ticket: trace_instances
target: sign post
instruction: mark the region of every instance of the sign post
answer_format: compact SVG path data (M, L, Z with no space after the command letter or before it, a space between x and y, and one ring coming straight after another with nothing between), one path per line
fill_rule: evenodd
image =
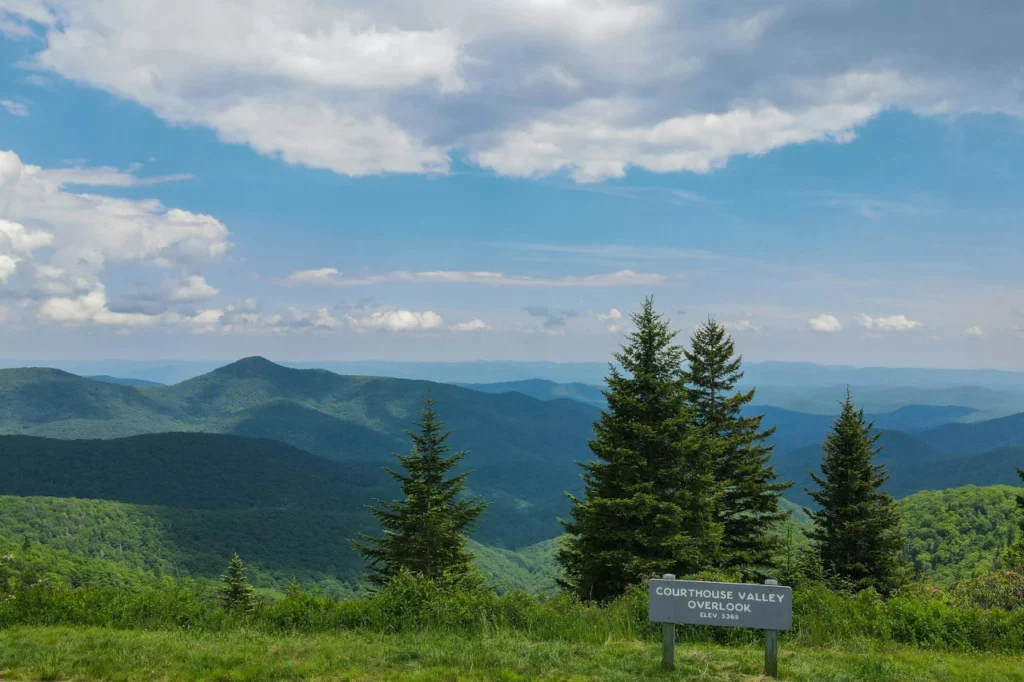
M777 630L771 629L766 630L765 651L765 675L772 678L778 678L777 645ZM773 586L778 584L777 580L771 579L767 579L764 584Z
M692 624L761 629L766 631L765 674L777 678L777 631L792 629L792 591L790 587L781 586L771 579L764 585L675 580L673 575L667 574L661 579L651 580L649 586L649 620L663 624L662 650L662 666L669 671L674 665L675 624Z
M675 634L675 622L662 622L662 670L669 671L674 670ZM663 575L663 580L675 580L675 574L667 574Z

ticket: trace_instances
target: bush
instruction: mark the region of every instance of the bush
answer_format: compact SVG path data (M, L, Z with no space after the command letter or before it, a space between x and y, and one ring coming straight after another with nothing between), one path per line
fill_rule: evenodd
M990 572L977 577L962 581L956 585L952 593L953 599L957 605L984 609L997 608L1009 610L1024 607L1024 573L1020 567L1013 570Z

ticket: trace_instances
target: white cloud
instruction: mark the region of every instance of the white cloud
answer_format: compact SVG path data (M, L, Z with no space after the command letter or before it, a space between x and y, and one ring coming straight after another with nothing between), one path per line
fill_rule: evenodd
M335 268L320 268L318 269L313 269L297 271L290 274L286 279L287 283L299 285L305 284L326 286L331 285L338 285L343 281L341 277L342 273Z
M7 254L0 254L0 284L6 284L8 279L13 275L21 259Z
M74 193L64 187L68 183L130 186L136 184L132 172L106 168L78 168L49 170L23 163L15 152L0 150L0 203L5 217L0 222L0 255L5 256L5 272L14 262L19 270L19 294L49 299L40 313L44 319L90 320L102 324L147 324L151 314L105 312L107 300L102 276L113 266L178 271L183 282L171 290L164 302L188 302L210 297L217 292L199 273L204 264L220 259L230 247L227 228L214 217L164 206L159 201L116 198L93 193Z
M151 315L142 313L112 311L109 307L105 289L101 285L91 291L75 297L56 296L46 299L39 309L38 318L45 322L72 324L89 324L127 328L140 327L151 327L159 325L180 325L199 333L215 331L226 313L222 310L216 309L200 310L186 315L171 311Z
M197 333L208 333L217 330L219 324L224 316L224 311L217 309L209 309L198 312L191 316L185 317L179 320L174 320L190 327Z
M912 330L921 326L920 322L916 321L910 320L903 314L883 317L872 317L862 313L857 319L858 324L868 330L887 331L907 331Z
M344 323L331 315L328 309L323 307L318 309L316 321L315 321L313 326L330 329L337 329L342 327Z
M748 319L740 319L740 322L728 323L722 323L722 327L723 327L731 332L760 332L761 328L757 326ZM825 330L816 330L820 332Z
M818 332L834 333L842 330L842 326L837 318L829 314L823 314L810 319L808 323L811 329Z
M74 298L62 297L54 297L44 302L39 311L40 319L57 322L80 323L90 322L101 325L130 326L142 326L156 324L159 320L158 316L130 313L113 312L108 309L105 292L102 286L88 293Z
M37 249L52 245L53 235L43 231L26 229L23 225L5 220L0 217L0 251L9 251L24 254L29 253Z
M194 302L208 299L217 295L220 291L209 284L203 276L199 275L190 275L183 281L174 286L169 293L167 299L172 302Z
M613 273L579 276L568 276L556 278L536 278L525 276L507 275L499 272L477 271L436 271L414 272L397 271L382 275L368 275L347 277L335 268L323 268L297 271L289 275L285 281L290 284L300 284L324 286L358 286L387 282L480 284L494 286L549 287L582 287L651 286L664 283L667 278L663 275L655 273L637 273L630 270L621 270Z
M607 326L607 330L612 333L617 333L620 329L620 325L614 324L612 324Z
M472 320L455 324L450 328L454 331L459 332L468 332L486 330L492 329L491 327L481 320L477 318L472 319Z
M976 326L971 326L963 331L963 335L971 337L979 337L984 335L984 331L980 327Z
M131 168L127 171L108 166L86 168L78 167L49 169L39 171L38 176L59 186L70 185L128 187L140 187L192 179L192 174L177 174L147 177L139 177L134 174L138 167Z
M623 123L636 116L638 102L596 99L582 103L572 110L558 112L546 120L535 121L525 129L508 132L498 138L495 145L473 155L475 162L503 174L522 177L546 175L566 168L577 182L595 182L624 176L629 165L656 172L686 171L705 173L724 166L730 157L737 155L759 155L785 145L814 141L847 141L853 137L853 130L881 111L879 105L857 99L848 103L811 106L799 111L784 111L768 104L737 108L722 114L710 113L669 118L652 125L631 126Z
M753 155L812 140L849 141L859 126L890 107L925 115L996 111L1021 117L1020 78L1022 20L1013 3L998 3L981 11L970 3L947 3L942 12L893 14L882 0L825 3L803 0L767 7L760 2L694 3L669 0L405 0L328 3L305 0L179 0L3 0L0 29L13 38L39 34L28 64L139 103L169 122L206 126L225 139L286 160L354 175L388 172L445 172L453 149L500 173L526 177L565 170L581 182L620 176L629 169L709 171L736 155ZM957 26L956 41L949 40L950 25Z
M345 316L352 327L358 330L383 330L395 332L436 329L442 327L444 322L441 316L432 311L416 312L405 310L395 310L393 311L380 311L364 317Z
M0 104L10 115L18 117L25 117L29 116L29 110L26 104L6 99L4 100L0 100Z
M621 319L622 315L620 311L616 308L612 308L608 313L602 314L597 314L598 319L603 320L601 321L617 320Z
M205 325L214 324L223 317L223 311L215 309L210 309L199 312L187 319L189 324L200 325Z

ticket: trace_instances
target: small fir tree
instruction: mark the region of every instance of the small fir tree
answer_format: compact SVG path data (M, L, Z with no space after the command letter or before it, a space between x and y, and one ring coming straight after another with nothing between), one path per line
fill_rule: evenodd
M418 432L406 431L414 443L409 455L395 455L405 473L388 469L388 473L400 484L404 499L396 501L377 501L368 507L384 528L382 538L361 534L351 545L369 562L371 582L379 587L385 585L401 571L435 582L449 584L477 581L472 554L466 548L466 534L485 511L487 504L479 499L463 496L470 471L448 476L468 454L465 450L448 455L450 448L446 442L451 433L437 417L433 399L428 395L417 425Z
M571 521L563 521L566 534L556 556L564 571L561 586L584 599L603 601L623 594L629 587L653 575L671 572L679 575L692 574L715 565L722 532L713 517L716 500L716 488L712 469L713 445L696 425L694 411L688 406L681 368L682 349L672 342L676 334L654 309L649 297L640 312L631 316L636 328L615 357L623 371L611 364L605 394L608 406L595 424L595 437L589 442L596 459L582 464L585 490L582 500L571 495Z
M824 454L820 476L811 472L811 477L820 489L807 491L819 507L811 512L814 526L809 534L825 575L856 590L872 588L883 594L891 594L906 580L901 558L902 542L899 512L895 500L880 489L888 478L884 465L876 465L872 461L881 449L875 446L880 434L872 434L873 423L865 423L863 410L857 410L848 391L840 413L823 445Z
M236 552L229 564L227 571L221 577L222 584L219 589L219 596L221 605L226 611L240 613L248 613L255 609L256 603L253 586L247 581L245 565Z
M770 571L781 542L774 530L789 515L779 510L779 499L792 482L779 482L771 463L772 447L765 442L775 431L774 427L761 430L763 415L744 416L741 409L753 401L755 390L736 392L736 385L742 377L742 357L735 355L734 342L722 325L710 318L691 336L691 348L685 352L687 367L685 374L689 400L696 413L698 421L718 443L714 474L722 493L715 511L715 521L722 526L723 536L719 568L740 570L747 579L763 579Z

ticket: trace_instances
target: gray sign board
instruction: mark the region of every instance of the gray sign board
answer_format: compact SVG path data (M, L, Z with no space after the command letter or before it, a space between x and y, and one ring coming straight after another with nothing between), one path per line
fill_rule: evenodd
M774 585L760 585L660 579L650 580L649 593L649 617L651 621L665 623L711 625L772 630L792 630L792 591L790 587Z

